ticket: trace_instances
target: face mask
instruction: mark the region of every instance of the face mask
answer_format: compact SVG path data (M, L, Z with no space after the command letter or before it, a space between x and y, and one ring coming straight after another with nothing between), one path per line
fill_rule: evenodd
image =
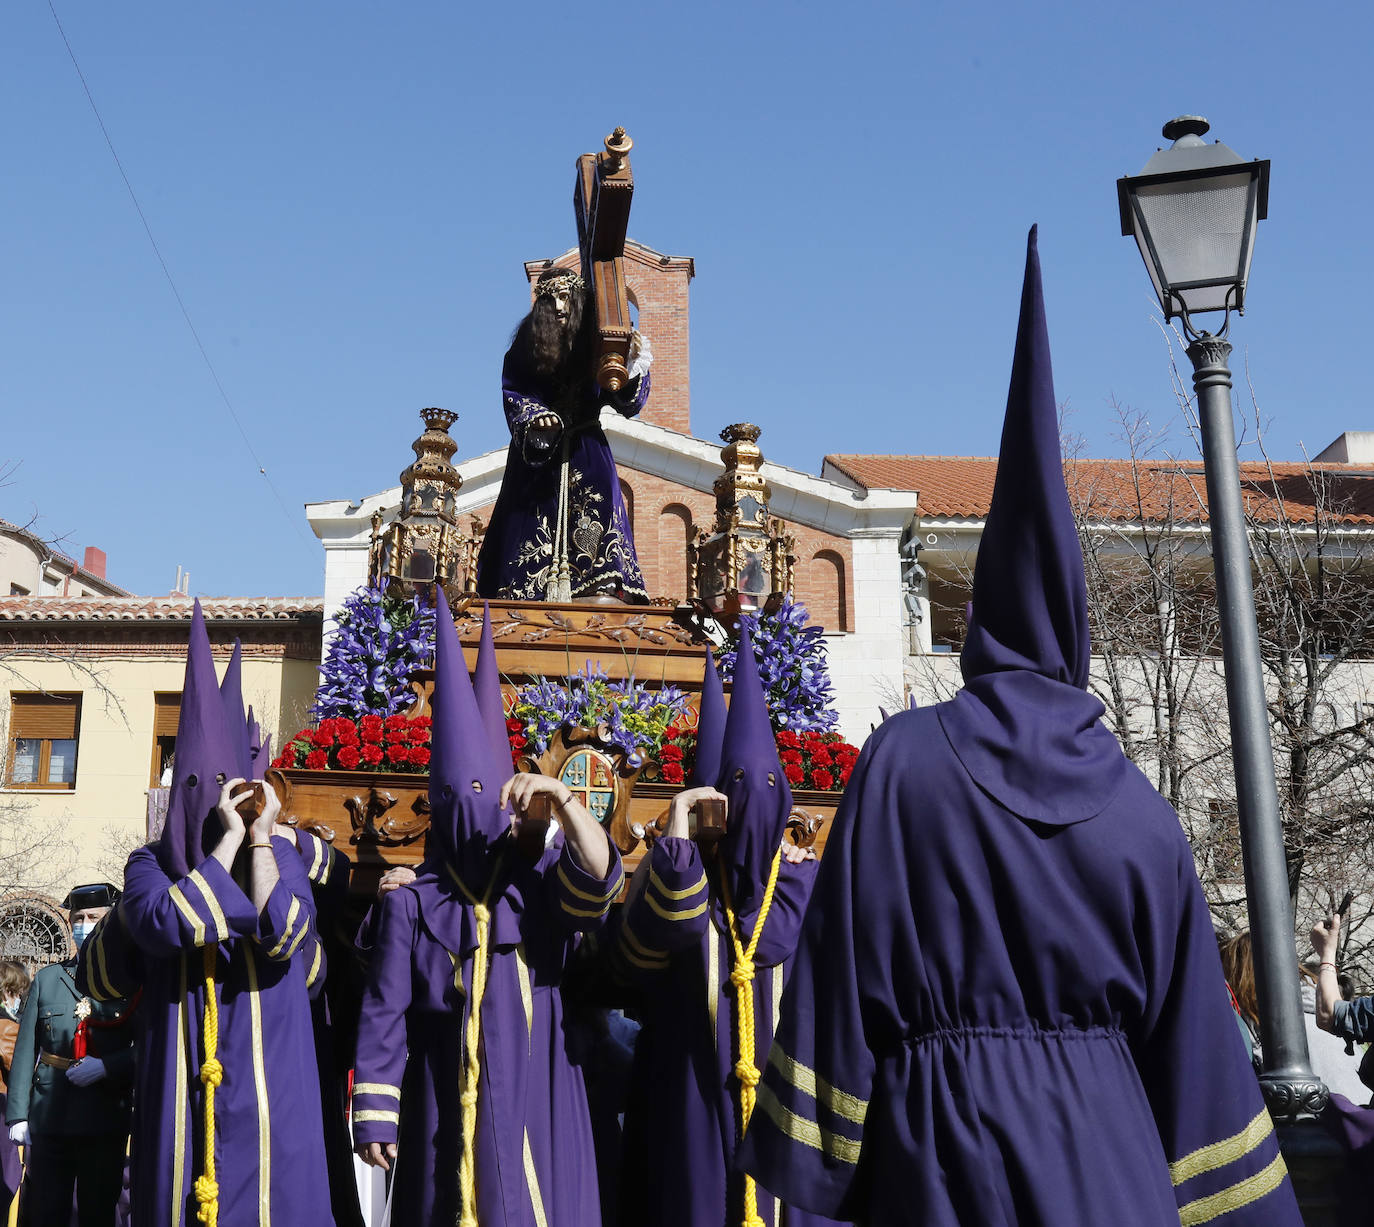
M95 927L93 924L82 922L73 926L73 938L78 950L83 944Z

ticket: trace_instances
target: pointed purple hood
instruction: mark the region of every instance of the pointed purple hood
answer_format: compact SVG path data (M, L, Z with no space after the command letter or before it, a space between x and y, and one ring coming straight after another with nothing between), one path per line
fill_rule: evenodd
M706 655L699 706L694 767L685 787L715 786L720 773L722 746L727 715L722 685L712 652L708 646Z
M491 625L489 605L483 602L483 624L473 680L477 703L484 724L491 738L498 762L503 765L510 762L510 745L505 726L505 715L499 671Z
M792 808L790 788L778 758L775 739L747 628L742 628L736 658L732 697L723 737L717 787L728 799L727 829L717 852L730 879L736 913L747 933L761 903L774 855L778 852Z
M1064 826L1092 817L1109 803L1125 778L1126 761L1115 738L1100 721L1104 706L1087 692L1090 646L1086 586L1078 533L1065 487L1035 228L1030 231L1016 347L994 491L975 566L972 614L961 661L966 688L936 710L954 751L978 785L1020 818Z
M429 783L430 823L425 865L436 870L448 863L460 871L484 861L490 845L506 831L509 816L497 806L500 789L511 771L496 760L491 739L476 698L447 601L440 590L437 604L432 738Z
M157 847L158 862L169 876L178 880L200 864L219 838L221 827L215 811L222 788L216 777L236 771L235 737L226 720L225 703L218 688L209 639L198 600L193 609L166 823Z
M242 696L242 645L239 639L235 637L230 659L219 688L225 711L226 725L233 737L234 759L229 775L247 780L254 779L249 734Z
M251 704L247 711L247 730L249 749L251 778L257 780L264 779L264 773L272 762L271 746L271 734L263 736L258 722L255 718Z

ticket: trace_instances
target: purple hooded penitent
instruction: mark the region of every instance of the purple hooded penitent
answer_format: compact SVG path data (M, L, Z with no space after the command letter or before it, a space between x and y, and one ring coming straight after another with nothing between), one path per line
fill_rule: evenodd
M271 735L263 735L259 724L250 705L247 712L247 730L249 749L251 779L260 780L272 762L271 745Z
M730 979L735 959L725 904L727 883L743 945L754 935L764 890L780 848L792 798L780 763L747 630L742 634L728 718L719 700L708 698L714 669L707 665L698 738L718 760L713 781L728 799L727 832L713 853L704 856L696 843L684 838L660 837L651 850L642 891L631 890L612 950L623 971L638 987L642 1023L626 1107L620 1203L622 1221L652 1223L662 1227L730 1227L743 1221L744 1183L733 1168L740 1123L740 1040L738 1002ZM815 860L794 864L780 858L776 888L754 955L752 993L756 1064L765 1057L816 869ZM790 1206L781 1215L777 1199L760 1189L756 1204L766 1227L803 1227L825 1221Z
M226 725L231 735L234 762L229 772L230 778L253 779L250 739L242 695L242 648L240 640L235 638L230 659L220 684L220 697L225 709Z
M493 743L493 750L502 770L507 770L510 760L510 745L505 726L505 713L498 665L492 630L488 603L483 601L483 623L473 680L479 710Z
M106 925L90 942L86 984L97 999L143 993L131 1155L131 1203L133 1227L193 1227L197 1220L196 1182L205 1169L203 1129L207 950L212 951L218 1018L215 1056L225 1072L215 1098L218 1218L220 1224L281 1222L330 1227L321 1122L309 999L324 983L324 958L307 876L295 847L274 836L270 853L241 846L232 873L211 854L224 835L216 808L223 778L244 775L249 736L233 667L221 692L216 680L205 624L198 603L193 612L167 824L159 843L136 850L128 860L117 925ZM280 879L263 901L250 899L248 862L253 855L274 857Z
M707 647L698 712L695 758L692 772L686 783L686 787L715 786L719 777L722 745L727 714L722 685L710 647Z
M458 1170L464 1139L459 1089L476 959L484 952L488 974L479 1018L481 1031L475 1158L476 1216L483 1227L528 1227L554 1220L569 1227L592 1227L600 1221L593 1142L581 1072L567 1057L559 982L580 933L600 927L623 878L614 847L606 878L594 878L581 867L560 833L535 864L525 860L507 830L510 816L499 806L499 790L510 774L508 752L498 764L489 722L484 722L443 593L438 599L430 790L431 826L424 865L415 883L387 894L381 903L359 1028L352 1112L355 1143L400 1143L391 1221L426 1227L451 1227L460 1209Z
M1082 563L1063 485L1035 233L1031 231L1014 368L993 504L977 560L972 624L963 664L968 688L951 702L894 715L868 739L834 821L740 1163L789 1202L864 1222L942 1227L1166 1227L1215 1221L1219 1227L1298 1227L1301 1221L1272 1128L1227 998L1209 914L1178 818L1097 721L1101 706L1086 693L1088 648Z

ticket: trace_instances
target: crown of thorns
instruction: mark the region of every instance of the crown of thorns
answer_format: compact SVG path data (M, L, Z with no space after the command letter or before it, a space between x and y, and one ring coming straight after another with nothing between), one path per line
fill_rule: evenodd
M553 277L544 278L535 284L535 296L551 296L566 289L572 291L581 291L585 289L585 282L578 274L570 272L566 272Z

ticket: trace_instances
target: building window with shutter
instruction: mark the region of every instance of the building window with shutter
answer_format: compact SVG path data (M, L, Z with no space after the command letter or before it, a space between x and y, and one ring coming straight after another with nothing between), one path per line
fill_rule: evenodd
M13 692L11 697L8 755L6 769L6 786L12 788L55 789L75 789L76 765L81 702L81 694L60 694Z
M175 749L176 738L178 730L181 693L154 693L154 719L150 787L169 787Z

